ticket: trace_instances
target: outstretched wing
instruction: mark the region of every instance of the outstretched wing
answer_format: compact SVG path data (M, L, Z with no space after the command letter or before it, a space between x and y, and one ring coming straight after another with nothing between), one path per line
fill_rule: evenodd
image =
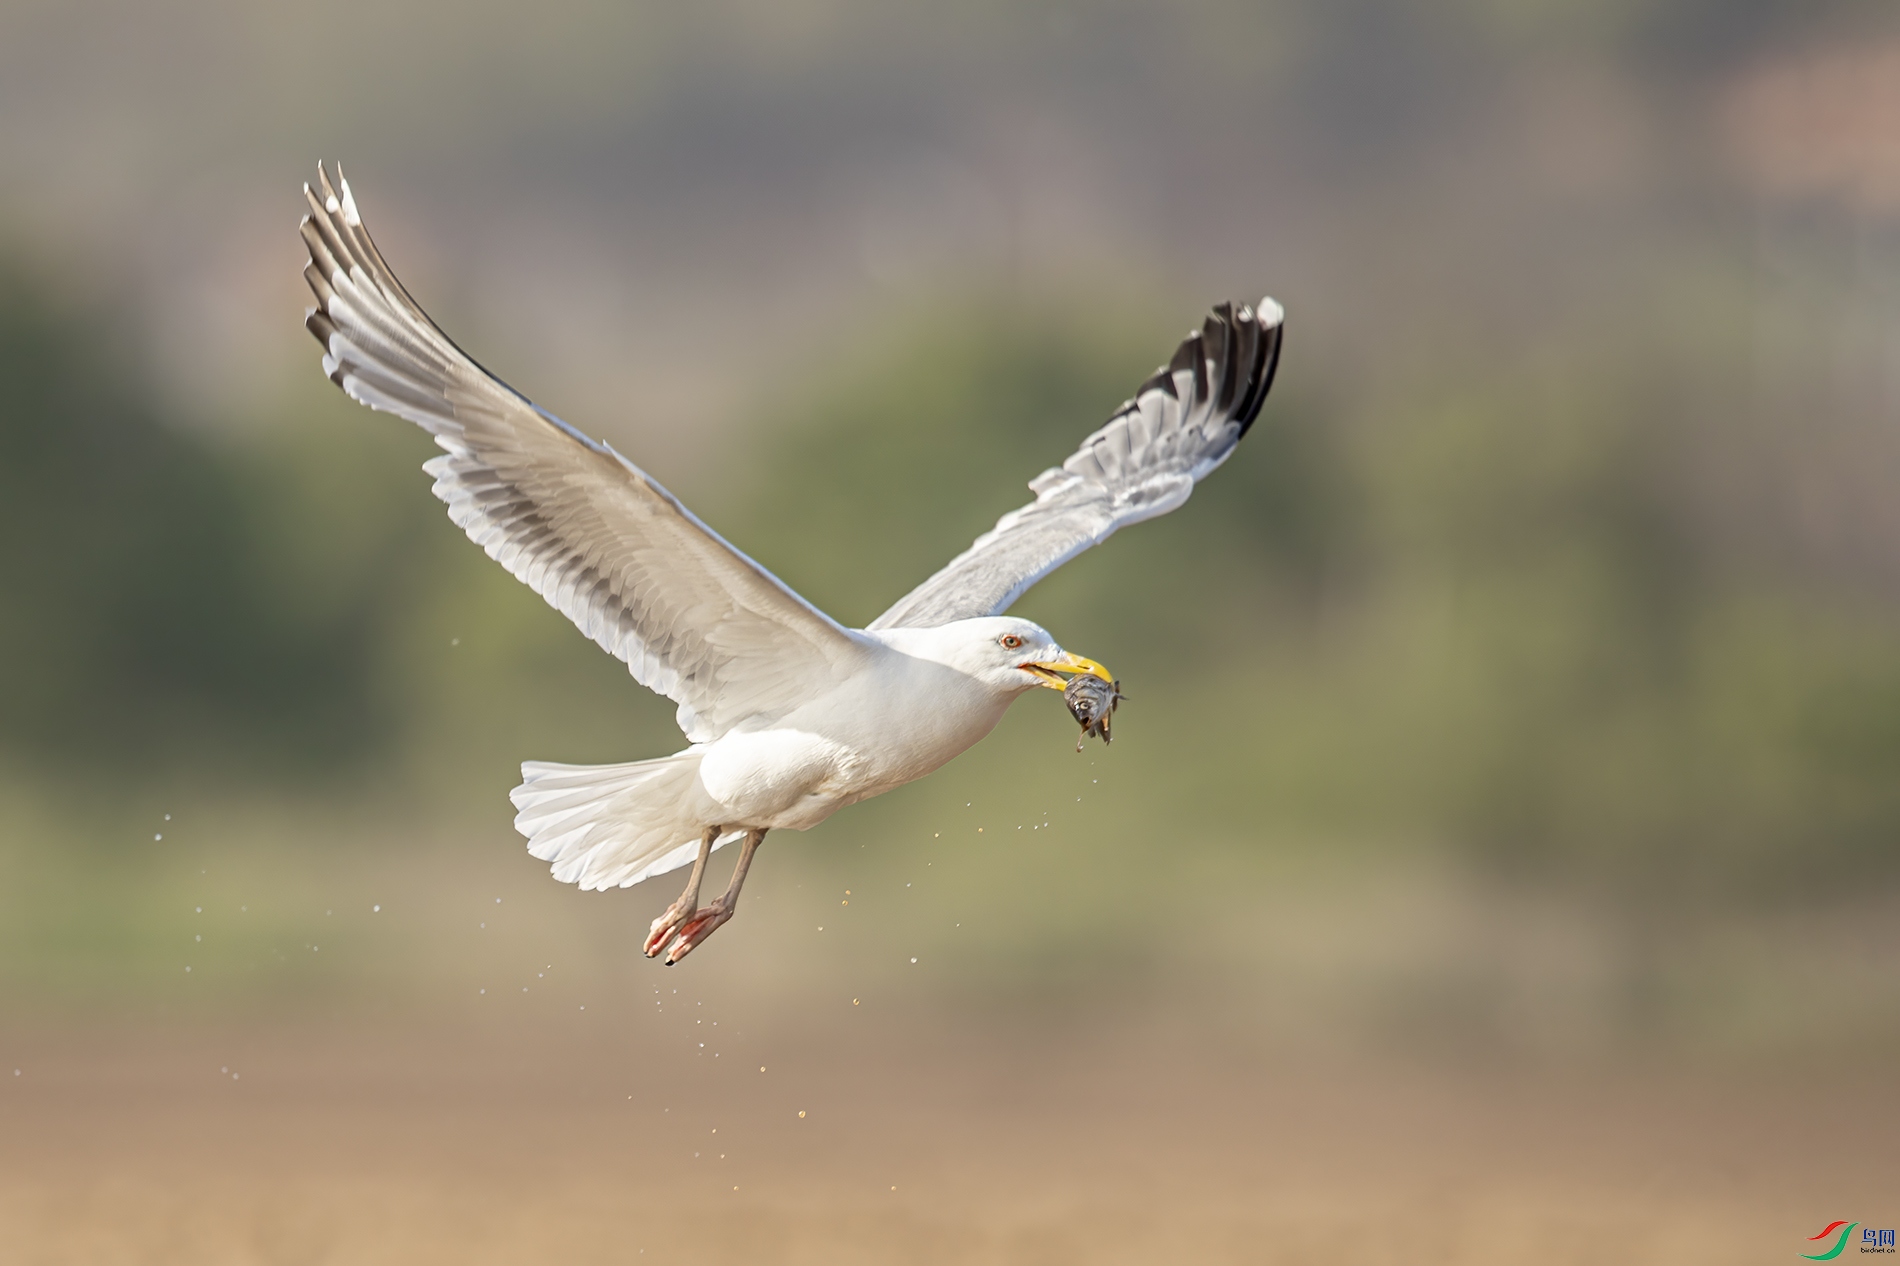
M318 193L304 187L311 211L300 227L311 258L304 274L317 300L305 324L325 347L324 370L352 399L406 418L430 432L446 453L424 464L453 521L478 544L629 668L637 681L679 703L678 722L692 742L708 742L750 718L779 716L848 673L870 652L864 640L833 621L702 523L668 491L612 449L540 409L463 354L409 296L372 243L339 170L337 190L320 166Z
M871 623L868 628L931 627L966 618L1000 614L1042 577L1122 527L1172 511L1185 502L1196 484L1228 457L1251 426L1271 385L1281 348L1284 311L1268 297L1253 307L1220 304L1159 371L1060 467L1047 470L1029 484L1037 499L1001 518L995 528Z

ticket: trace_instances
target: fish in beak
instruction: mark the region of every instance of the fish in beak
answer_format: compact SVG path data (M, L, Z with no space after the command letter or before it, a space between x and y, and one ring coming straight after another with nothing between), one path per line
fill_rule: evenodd
M1082 752L1086 738L1092 735L1100 737L1106 745L1111 741L1110 724L1113 712L1124 698L1118 681L1104 681L1092 675L1079 674L1070 680L1065 690L1065 701L1071 714L1083 728L1075 750Z
M1113 682L1113 676L1104 666L1092 660L1065 652L1061 659L1048 661L1026 662L1019 665L1020 670L1029 672L1038 677L1040 686L1058 690L1066 690L1068 682L1061 674L1081 674L1094 677L1106 682Z

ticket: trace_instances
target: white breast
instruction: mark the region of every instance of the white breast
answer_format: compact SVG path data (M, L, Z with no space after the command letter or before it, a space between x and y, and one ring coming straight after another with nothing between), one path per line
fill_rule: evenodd
M1014 696L997 694L967 676L938 664L893 651L870 669L853 675L835 690L794 711L771 729L730 732L706 748L699 774L704 791L722 808L727 827L806 829L842 807L926 775L978 741L993 728Z
M700 766L700 782L709 796L724 810L729 825L782 826L788 811L831 780L840 766L849 763L850 752L832 739L801 729L779 728L762 731L729 733L707 748Z

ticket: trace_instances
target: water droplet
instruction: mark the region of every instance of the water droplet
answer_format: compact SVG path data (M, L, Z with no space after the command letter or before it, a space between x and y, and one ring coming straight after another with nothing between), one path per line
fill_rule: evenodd
M172 820L172 815L168 813L168 814L163 815L165 821L169 821Z
M372 912L380 912L380 903L372 906Z
M807 1115L805 1111L801 1110L798 1113L798 1117L803 1120Z
M162 841L163 837L162 833L157 833L159 834L155 834L153 838L155 842Z
M913 964L917 963L918 959L912 956L909 961Z

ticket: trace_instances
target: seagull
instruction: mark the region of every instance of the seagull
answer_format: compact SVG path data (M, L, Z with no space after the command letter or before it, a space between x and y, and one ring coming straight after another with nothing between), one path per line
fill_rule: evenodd
M511 798L530 853L582 891L626 887L691 864L685 891L652 924L643 951L673 966L733 917L749 866L769 830L808 830L842 808L926 776L986 736L1018 696L1083 675L1115 681L1103 665L1065 650L1041 625L1003 613L1039 579L1124 526L1174 511L1232 453L1257 416L1274 377L1282 341L1283 309L1269 297L1250 305L1221 304L1073 455L1029 482L1034 497L862 629L845 628L725 540L636 464L527 399L466 355L408 294L371 240L339 166L335 184L321 163L300 230L310 259L303 273L315 298L305 326L323 346L323 372L355 401L420 425L444 452L423 465L455 525L631 671L635 681L675 702L686 749L655 759L591 767L527 761ZM725 894L702 906L699 892L710 853L736 840L743 845Z

